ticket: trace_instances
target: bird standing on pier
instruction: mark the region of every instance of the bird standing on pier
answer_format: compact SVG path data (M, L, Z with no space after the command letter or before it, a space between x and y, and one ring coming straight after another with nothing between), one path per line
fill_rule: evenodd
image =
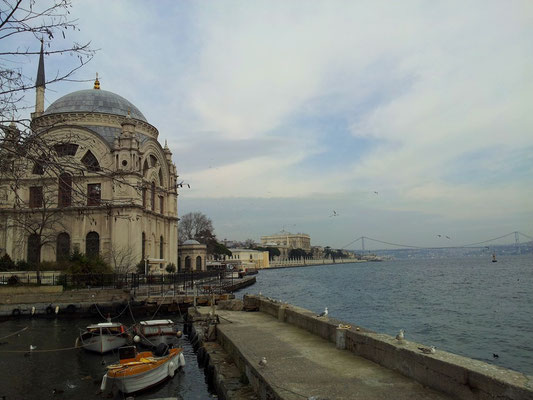
M328 314L328 309L329 308L325 307L325 310L321 313L318 315L316 316L319 317L326 317Z
M266 366L267 362L266 357L262 357L258 364L259 364L260 367L262 367Z
M36 347L38 346L31 345L30 346L30 351L32 351L38 348Z
M398 342L403 342L404 340L404 336L405 330L403 329L402 328L396 336L396 340L400 341Z
M430 346L429 348L427 347L419 347L417 348L423 352L423 353L428 354L434 354L436 350L435 346Z

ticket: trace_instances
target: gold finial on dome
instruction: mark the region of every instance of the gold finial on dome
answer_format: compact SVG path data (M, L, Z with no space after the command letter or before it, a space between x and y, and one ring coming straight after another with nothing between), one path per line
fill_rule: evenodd
M96 73L96 78L94 83L94 87L93 88L97 90L101 89L100 88L100 83L98 79L98 73Z

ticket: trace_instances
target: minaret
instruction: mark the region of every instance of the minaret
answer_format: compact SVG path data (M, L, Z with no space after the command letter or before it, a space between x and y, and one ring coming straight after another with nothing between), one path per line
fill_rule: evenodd
M41 39L41 46L39 62L37 75L36 82L36 98L35 111L32 115L32 118L39 117L44 111L44 105L45 83L44 56L43 46L43 42Z

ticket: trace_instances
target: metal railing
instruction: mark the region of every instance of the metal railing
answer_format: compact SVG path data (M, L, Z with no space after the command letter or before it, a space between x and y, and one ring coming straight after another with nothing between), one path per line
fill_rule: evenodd
M171 274L151 274L147 275L134 273L124 274L68 274L53 272L42 272L12 273L8 272L0 273L0 285L60 285L67 289L92 289L96 288L107 289L121 289L139 291L143 290L149 293L160 293L171 290L175 293L189 294L193 292L193 288L201 292L218 293L224 292L226 287L233 284L233 272L224 270L212 270L208 271L190 271Z

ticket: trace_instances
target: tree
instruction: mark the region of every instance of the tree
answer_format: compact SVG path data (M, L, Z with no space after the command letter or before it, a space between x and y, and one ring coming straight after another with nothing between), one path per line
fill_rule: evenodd
M200 212L193 212L186 214L180 218L178 227L179 233L179 241L182 243L187 240L192 239L196 240L202 243L207 244L200 240L202 237L204 241L211 236L215 237L212 222L207 216Z
M281 254L280 250L278 248L274 247L257 247L254 249L261 251L268 251L269 253L269 260L273 260L277 255L279 257Z
M124 274L134 272L136 268L137 260L136 256L134 255L131 247L120 247L114 244L106 255L106 258L110 263L115 273L120 274Z
M330 246L326 246L324 249L324 254L325 258L332 258L333 263L335 263L335 251L331 249L331 247Z
M45 2L34 0L3 0L0 5L0 125L9 121L15 121L25 127L29 133L29 119L20 117L19 112L24 110L24 96L40 83L46 85L66 80L72 80L73 74L93 58L94 52L89 43L68 42L67 37L72 31L79 30L76 19L70 18L71 0L54 0ZM64 69L56 72L51 79L45 82L37 82L33 80L33 76L24 72L22 67L28 57L40 55L39 47L46 49L45 54L50 56L61 55L71 55L73 63L61 62Z
M175 273L177 269L175 264L172 263L168 263L165 269L167 273L171 274Z
M291 249L289 253L289 258L296 259L304 258L309 256L307 252L304 250L300 248L296 249Z
M245 249L246 248L249 249L253 249L257 246L254 240L252 239L246 239L243 245Z

